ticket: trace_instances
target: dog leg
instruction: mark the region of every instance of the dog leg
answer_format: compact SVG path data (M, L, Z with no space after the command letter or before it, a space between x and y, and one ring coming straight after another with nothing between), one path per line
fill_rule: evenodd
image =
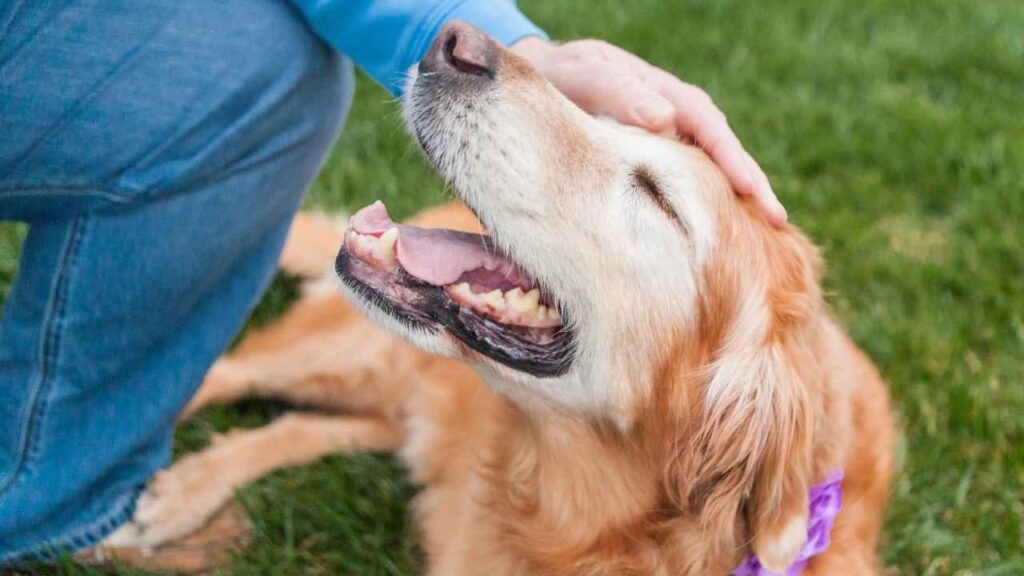
M339 294L301 299L280 318L271 324L248 335L234 351L218 360L212 367L199 390L184 412L184 419L207 405L231 403L249 394L335 410L390 414L403 399L407 382L415 373L414 364L424 355L373 324L348 305Z
M209 406L231 404L255 392L250 385L248 379L241 377L232 370L230 357L225 357L218 360L211 366L198 390L179 416L179 421L184 421L189 419L197 412Z
M298 336L298 341L284 348L232 354L217 361L211 368L200 389L184 411L182 418L187 418L202 408L210 405L231 403L249 395L277 399L301 405L313 406L331 410L389 415L393 413L404 398L408 383L413 378L415 362L422 355L388 334L381 332L361 317L345 329L311 332Z
M209 448L186 456L155 476L139 500L133 519L104 541L103 546L155 548L161 544L189 534L200 527L227 502L232 498L236 489L275 470L309 463L331 453L358 451L388 451L397 449L403 436L400 424L386 419L327 416L291 413L260 429L233 431L215 440Z

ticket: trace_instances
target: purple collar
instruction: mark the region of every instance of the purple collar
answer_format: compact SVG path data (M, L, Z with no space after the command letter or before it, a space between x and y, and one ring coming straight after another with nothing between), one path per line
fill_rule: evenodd
M830 546L830 535L834 520L840 509L842 501L841 481L843 477L843 470L837 470L824 483L811 487L809 494L809 506L810 510L807 539L792 565L782 575L763 568L756 556L752 554L733 572L733 576L799 576L810 558L825 551Z

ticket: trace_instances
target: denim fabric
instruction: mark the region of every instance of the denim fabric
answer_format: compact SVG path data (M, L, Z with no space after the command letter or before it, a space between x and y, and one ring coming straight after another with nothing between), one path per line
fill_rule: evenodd
M223 351L270 280L291 217L334 140L351 99L352 66L313 35L295 8L282 0L9 0L0 3L0 218L29 222L19 273L0 316L0 564L61 549L69 551L94 544L130 516L136 496L149 477L169 460L174 420L215 358Z

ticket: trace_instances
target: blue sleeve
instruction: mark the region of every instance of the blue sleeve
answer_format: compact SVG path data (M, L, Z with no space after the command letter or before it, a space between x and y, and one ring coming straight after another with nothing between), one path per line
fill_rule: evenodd
M395 95L401 95L407 70L423 56L442 25L450 19L460 19L475 25L506 45L528 36L545 37L544 33L518 10L513 0L291 0L301 11L311 25L324 40L349 57L379 83Z

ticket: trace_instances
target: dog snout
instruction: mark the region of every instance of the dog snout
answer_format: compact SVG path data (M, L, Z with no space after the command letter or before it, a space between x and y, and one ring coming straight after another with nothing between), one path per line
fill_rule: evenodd
M493 40L480 30L464 22L455 20L444 25L425 56L418 65L420 74L448 70L458 73L492 79L495 77L499 50Z

